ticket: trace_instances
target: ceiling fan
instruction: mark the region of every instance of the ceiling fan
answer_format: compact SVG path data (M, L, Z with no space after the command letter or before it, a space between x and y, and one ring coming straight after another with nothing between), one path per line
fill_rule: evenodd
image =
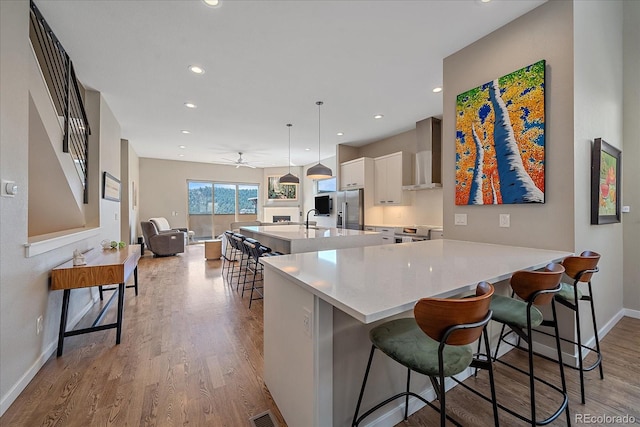
M236 168L243 166L243 167L256 168L256 166L247 161L242 158L243 154L242 152L238 152L239 156L238 159L234 160L225 158L222 159L233 165L236 165Z

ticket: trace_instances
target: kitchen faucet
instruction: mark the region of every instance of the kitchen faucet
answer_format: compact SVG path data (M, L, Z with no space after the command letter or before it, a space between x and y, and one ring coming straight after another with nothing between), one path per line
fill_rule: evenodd
M309 213L314 212L317 214L318 214L318 210L314 208L313 208L309 210L306 215L306 228L308 231L309 227Z

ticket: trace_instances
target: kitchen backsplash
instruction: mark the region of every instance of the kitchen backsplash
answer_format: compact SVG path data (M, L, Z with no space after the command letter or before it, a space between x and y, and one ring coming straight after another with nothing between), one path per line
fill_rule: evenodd
M382 211L383 224L388 224L392 225L399 224L443 224L443 188L430 190L414 191L409 191L410 204L406 206L396 206L380 207Z

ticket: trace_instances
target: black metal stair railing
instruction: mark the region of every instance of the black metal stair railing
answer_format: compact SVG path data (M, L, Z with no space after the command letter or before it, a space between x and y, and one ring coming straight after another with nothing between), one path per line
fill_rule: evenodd
M84 191L84 203L88 203L88 191L87 187L88 169L88 138L90 134L90 130L78 81L76 77L72 61L38 9L32 0L31 2L30 25L30 39L44 77L50 92L58 117L63 118L63 151L71 155L82 183Z

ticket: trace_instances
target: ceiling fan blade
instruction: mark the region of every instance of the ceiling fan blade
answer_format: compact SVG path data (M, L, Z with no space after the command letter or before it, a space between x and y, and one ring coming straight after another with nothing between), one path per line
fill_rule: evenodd
M242 164L237 164L236 167L236 169L240 167Z

